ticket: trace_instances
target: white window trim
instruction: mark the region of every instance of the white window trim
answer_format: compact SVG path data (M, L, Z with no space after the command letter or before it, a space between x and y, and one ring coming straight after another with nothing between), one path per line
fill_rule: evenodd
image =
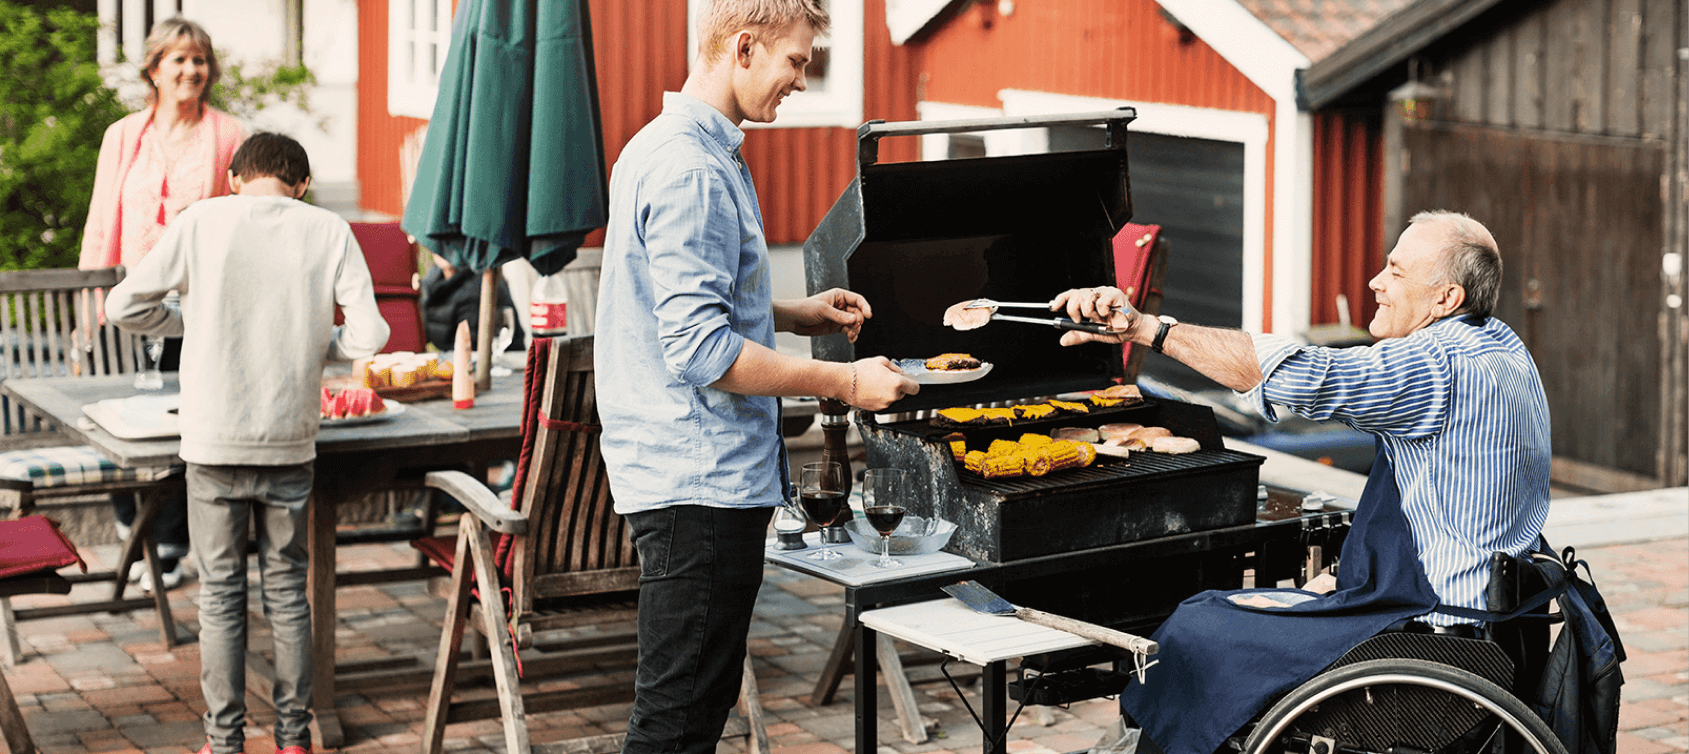
M814 92L795 92L780 105L774 122L765 124L748 121L741 124L744 129L838 127L855 128L863 122L864 76L864 0L828 0L831 27L828 33L831 42L829 84L832 91L825 95ZM697 15L704 0L688 0L688 70L697 60Z
M1262 309L1264 291L1259 282L1264 280L1266 239L1265 231L1267 186L1266 161L1269 126L1267 118L1260 114L1176 105L1083 97L1019 90L1006 89L999 92L1005 116L1023 116L1098 111L1130 106L1136 109L1138 117L1129 125L1129 131L1242 143L1244 150L1243 202L1243 288L1240 292L1243 330L1263 332ZM1023 153L1047 151L1047 132L1040 128L1002 133L1025 133ZM1044 144L1033 144L1041 138Z
M405 64L404 46L401 42L409 38L412 31L403 25L401 19L407 15L399 11L412 5L419 0L387 0L389 13L388 60L388 110L391 115L431 119L439 86L416 83L412 76L402 74ZM451 36L453 3L449 0L438 0L436 25L440 36L439 70L443 70Z

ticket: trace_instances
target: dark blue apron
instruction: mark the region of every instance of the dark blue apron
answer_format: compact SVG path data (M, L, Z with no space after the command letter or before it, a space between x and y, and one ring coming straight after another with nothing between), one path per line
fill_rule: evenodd
M1313 596L1297 590L1261 589L1204 592L1184 601L1152 637L1160 643L1159 663L1148 671L1145 684L1131 684L1121 696L1121 706L1166 754L1210 754L1275 697L1308 680L1348 650L1397 621L1427 613L1439 602L1420 565L1414 539L1402 512L1400 492L1382 442L1378 440L1375 461L1342 551L1335 592L1278 609L1239 606L1228 599L1235 595L1286 593L1300 598Z

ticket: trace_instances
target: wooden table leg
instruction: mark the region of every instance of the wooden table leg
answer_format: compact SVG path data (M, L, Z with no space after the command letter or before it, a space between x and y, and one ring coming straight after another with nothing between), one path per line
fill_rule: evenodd
M4 676L0 674L0 733L12 754L35 754L36 749L24 721L21 710Z
M877 642L877 649L880 671L886 681L900 725L904 740L915 745L927 742L927 735L913 691L892 637L887 636Z
M319 486L312 495L308 510L309 541L308 598L310 603L313 639L313 711L321 749L339 749L344 743L344 731L335 706L336 612L334 604L335 596L336 565L335 561L336 501L329 498Z

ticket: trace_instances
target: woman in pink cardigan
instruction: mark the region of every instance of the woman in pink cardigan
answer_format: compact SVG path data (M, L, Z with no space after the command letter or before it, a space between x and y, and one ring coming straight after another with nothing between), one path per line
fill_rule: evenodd
M226 171L236 149L245 138L244 130L233 117L208 105L209 94L221 71L209 35L197 24L179 17L159 23L148 37L142 78L149 88L150 107L119 120L107 129L102 143L79 263L81 269L96 269L120 265L131 266L149 251L165 227L188 203L229 193Z
M234 152L246 136L243 127L231 116L208 105L208 96L221 71L209 36L201 26L179 17L157 24L147 39L143 78L149 89L149 107L111 124L103 138L79 262L82 270L135 265L152 249L168 223L192 201L230 194L227 173ZM180 562L189 553L185 498L166 502L153 530L160 553L164 588L173 588L184 579ZM136 512L133 498L117 495L114 505L119 534L127 539ZM168 339L162 366L171 371L180 351L180 339ZM137 567L130 573L150 591L150 580Z

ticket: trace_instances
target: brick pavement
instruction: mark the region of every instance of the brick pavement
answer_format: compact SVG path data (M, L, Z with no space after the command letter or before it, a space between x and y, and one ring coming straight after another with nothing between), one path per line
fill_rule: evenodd
M201 739L197 644L167 649L160 643L151 610L122 615L76 616L22 623L25 659L7 674L35 738L47 754L98 752L173 754L194 751ZM1630 651L1621 713L1619 754L1670 754L1689 751L1689 538L1580 550L1592 565ZM775 754L840 754L853 749L852 683L847 677L833 705L814 707L808 700L816 670L824 662L842 618L842 590L818 580L770 568L759 604L750 644ZM418 582L341 589L339 593L341 659L405 655L431 662L443 603ZM979 751L982 736L934 666L912 667L918 705L933 737L921 746L902 741L887 694L881 693L881 754L943 754ZM415 751L419 740L422 692L369 697L346 693L336 700L348 733L347 752ZM1028 711L1010 732L1012 754L1055 754L1092 746L1115 713L1113 702L1098 700L1063 710ZM536 743L620 730L625 724L626 704L531 716ZM495 751L501 742L496 720L448 727L448 750L470 754ZM364 545L343 552L342 561L361 567L409 564L414 555L404 546ZM170 594L178 625L187 633L197 629L197 583L190 581ZM263 706L254 703L247 751L273 752ZM54 603L64 597L34 596L16 599L17 606ZM745 741L731 738L720 745L719 754L741 754ZM260 621L254 622L253 646L268 649L268 639ZM114 547L84 548L93 561L112 557Z

